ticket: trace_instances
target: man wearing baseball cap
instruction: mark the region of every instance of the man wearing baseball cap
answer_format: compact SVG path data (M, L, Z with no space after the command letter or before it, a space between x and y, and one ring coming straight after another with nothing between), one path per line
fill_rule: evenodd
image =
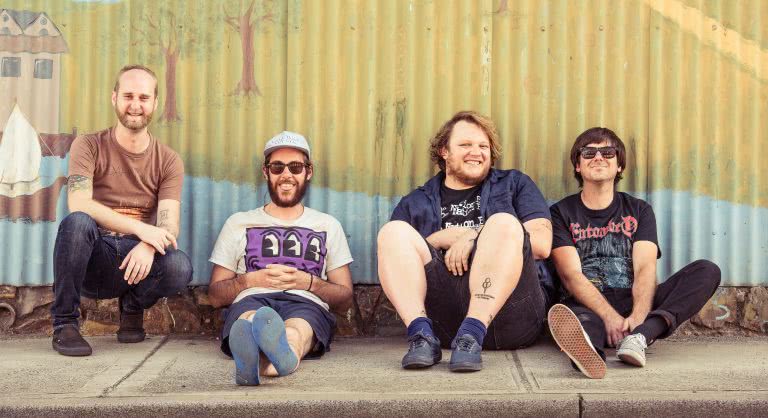
M313 174L309 145L301 134L285 131L270 139L265 146L262 173L267 183L271 202L250 211L237 213L229 217L220 233L209 261L214 264L208 294L213 307L227 306L220 349L235 360L235 382L240 385L259 385L260 376L283 376L294 372L303 357L319 357L329 349L337 321L329 309L344 312L352 306L352 284L349 266L352 260L345 234L339 222L332 216L306 207L301 203Z

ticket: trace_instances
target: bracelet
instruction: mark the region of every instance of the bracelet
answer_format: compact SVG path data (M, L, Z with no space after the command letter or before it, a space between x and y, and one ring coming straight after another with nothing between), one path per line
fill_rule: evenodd
M314 277L314 275L310 273L310 283L308 289L305 290L310 291L313 283Z

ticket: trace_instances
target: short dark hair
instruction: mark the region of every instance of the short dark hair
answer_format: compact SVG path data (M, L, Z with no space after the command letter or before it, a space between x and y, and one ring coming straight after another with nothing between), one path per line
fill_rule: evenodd
M615 185L623 178L622 174L625 170L626 166L626 150L623 142L612 130L602 127L593 127L580 134L576 139L571 149L570 157L574 170L574 176L577 180L580 187L583 187L583 179L580 173L575 170L580 160L579 160L581 149L587 145L600 143L606 141L612 146L616 147L617 151L616 155L618 166L621 170L613 181Z
M491 155L491 163L492 167L501 155L501 149L499 136L495 125L491 119L475 111L462 111L457 113L442 126L435 135L430 142L430 153L432 162L438 165L440 170L444 171L446 166L445 161L442 157L442 149L448 146L453 127L460 121L465 121L473 124L481 128L489 139Z
M119 90L120 84L120 79L123 74L128 71L135 70L141 70L147 73L152 76L156 83L154 91L155 99L158 95L158 80L156 74L149 68L143 65L137 64L131 64L123 67L117 74L113 90L116 94Z

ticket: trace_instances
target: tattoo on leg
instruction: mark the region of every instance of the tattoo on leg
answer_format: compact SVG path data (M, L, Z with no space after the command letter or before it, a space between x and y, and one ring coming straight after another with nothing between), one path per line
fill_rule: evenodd
M71 192L82 190L88 190L92 189L92 182L90 178L85 176L79 175L71 175L68 179L68 191Z
M490 300L491 299L495 299L495 297L491 295L486 294L488 288L492 287L492 283L490 277L486 277L482 284L483 289L483 293L481 294L475 294L474 297L480 299Z

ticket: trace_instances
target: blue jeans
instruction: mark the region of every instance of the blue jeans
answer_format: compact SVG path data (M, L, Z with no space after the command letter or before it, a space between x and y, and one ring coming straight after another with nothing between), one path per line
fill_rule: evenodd
M154 305L160 298L177 294L188 285L192 277L192 266L189 258L183 251L168 248L165 255L156 253L150 272L145 279L131 286L123 279L125 271L118 269L124 258L140 241L136 236L118 236L101 233L94 219L82 212L74 212L64 219L59 227L54 249L54 302L51 308L54 329L66 324L78 324L80 299L81 295L96 299L108 299L119 297L121 311L127 313L140 313Z

